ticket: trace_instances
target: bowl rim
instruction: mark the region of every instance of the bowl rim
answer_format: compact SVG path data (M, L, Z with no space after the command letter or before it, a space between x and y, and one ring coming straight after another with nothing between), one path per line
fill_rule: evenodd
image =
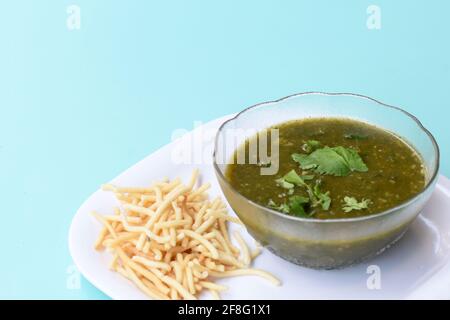
M259 208L267 211L284 219L302 222L317 223L339 223L365 221L378 218L407 207L430 189L434 184L438 175L440 167L440 149L433 135L421 122L417 117L402 108L380 102L380 101L362 94L342 92L330 92L310 91L289 95L275 100L262 102L248 107L244 109L231 118L222 123L218 129L214 140L213 165L215 171L229 188L239 196L250 204ZM429 138L433 146L436 159L434 172L423 190L411 198L394 207L376 214L365 216L349 218L333 218L329 219L303 218L284 214L278 211L259 204L247 198L237 191L228 181L218 167L216 160L216 150L218 143L219 135L225 125L237 119L243 114L252 109L265 105L278 103L288 99L305 95L338 96L349 96L369 100L378 104L378 105L399 111L414 121L418 126Z

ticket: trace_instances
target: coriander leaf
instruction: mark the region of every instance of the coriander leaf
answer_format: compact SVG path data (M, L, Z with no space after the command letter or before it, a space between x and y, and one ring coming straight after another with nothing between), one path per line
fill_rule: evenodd
M359 202L353 197L346 197L348 196L344 197L344 203L345 203L342 209L347 213L353 210L358 210L367 209L369 204L371 204L371 200L369 199L363 199L361 200L363 201Z
M317 173L324 174L330 174L338 176L345 176L349 174L350 170L347 164L343 158L330 147L325 147L315 151L308 155L301 155L297 156L297 154L293 154L293 160L298 162L303 170L314 169Z
M288 184L288 186L295 185L304 187L308 193L309 199L305 197L301 197L305 201L305 198L309 204L313 207L321 206L323 210L329 210L331 202L331 198L329 196L329 192L323 193L320 189L320 185L321 181L317 180L314 187L312 187L308 184L297 174L295 170L292 170L281 178L277 179L277 183L282 184ZM293 190L294 189L290 188L288 194L291 195L293 194ZM299 197L297 195L290 198ZM290 206L292 213L292 207ZM296 210L299 211L300 209Z
M286 213L288 214L290 210L289 206L285 203L278 205L271 199L270 199L267 205L270 208L281 212Z
M323 210L329 210L331 203L330 192L328 191L324 193L320 190L320 186L321 182L320 180L317 180L315 186L313 187L307 184L305 185L310 201L310 206L312 207L316 207L321 206Z
M287 182L298 186L304 186L305 184L304 180L297 174L295 170L292 170L285 174L282 179Z
M277 206L275 202L271 199L269 199L267 206L272 208Z
M301 196L296 195L289 198L289 213L296 216L301 217L306 217L310 216L306 213L304 206L309 203L309 199Z
M340 146L338 147L333 148L334 151L340 155L345 160L348 165L350 170L353 171L365 172L369 170L359 155L355 150L350 148L345 148Z
M318 149L308 155L295 153L291 156L293 160L299 163L301 168L305 170L313 169L318 173L339 176L347 176L353 171L367 172L368 168L355 150L349 148L339 147L332 148L328 147L323 147L325 148Z
M294 202L301 205L309 203L310 199L306 197L297 195L295 195L289 198L290 203L291 202Z
M315 140L309 140L304 144L302 146L302 150L306 152L306 153L310 153L315 150L319 148L321 144L319 141Z
M280 178L275 180L276 184L281 187L286 189L290 189L294 188L294 184L287 182L284 178Z
M285 203L281 204L278 208L278 210L285 213L289 213L290 211L290 210L289 206Z
M329 191L328 191L324 193L320 190L320 184L319 179L314 187L313 193L317 199L316 201L316 205L320 205L321 206L323 210L329 210L331 203L331 199L329 195Z
M318 165L312 161L311 160L308 155L304 154L293 153L291 156L294 161L299 163L302 169L306 170L313 169Z

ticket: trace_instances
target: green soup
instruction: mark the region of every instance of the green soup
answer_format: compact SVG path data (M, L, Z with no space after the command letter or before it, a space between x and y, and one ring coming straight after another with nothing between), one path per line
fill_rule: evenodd
M248 160L243 164L236 164L238 149L234 155L234 162L228 165L225 176L230 183L240 194L257 203L290 215L322 219L348 218L375 214L397 206L422 191L425 185L425 169L421 158L409 144L390 132L360 121L340 118L312 118L287 122L271 128L278 129L279 136L278 165L278 173L274 175L261 175L261 166L271 165L262 163L250 164ZM240 148L249 149L249 144L257 137L253 137L245 142Z

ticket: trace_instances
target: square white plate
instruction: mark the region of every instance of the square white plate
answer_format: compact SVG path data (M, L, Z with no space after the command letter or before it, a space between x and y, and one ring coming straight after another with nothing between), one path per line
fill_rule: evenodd
M406 299L410 298L427 299L435 298L450 299L450 180L441 176L431 200L403 238L391 248L378 257L355 266L340 270L324 271L313 270L298 266L285 261L266 250L255 261L254 266L271 272L284 282L281 287L275 287L264 279L252 276L244 276L218 280L231 288L221 296L225 299ZM179 176L186 182L194 168L199 168L204 181L211 182L210 196L222 195L211 164L211 158L215 134L220 124L232 116L226 116L203 125L188 133L181 138L165 146L130 168L113 180L114 184L126 186L148 185L152 181L167 177L171 179ZM79 209L73 219L69 233L69 246L72 257L80 272L95 286L113 299L147 299L131 282L108 269L109 254L95 252L93 245L101 227L89 214L93 210L110 215L115 202L113 195L99 190L89 197ZM374 276L379 276L381 288L375 289L366 283ZM253 244L252 238L243 229L242 231L248 243ZM191 164L177 164L175 160L185 159ZM376 275L372 274L373 270L378 270ZM201 298L210 298L206 294Z

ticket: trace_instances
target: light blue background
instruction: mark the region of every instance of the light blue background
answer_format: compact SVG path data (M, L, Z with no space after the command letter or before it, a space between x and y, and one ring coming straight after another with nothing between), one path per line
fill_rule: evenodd
M257 103L304 91L356 92L402 107L418 116L437 138L442 150L442 173L449 175L450 137L449 133L450 88L449 1L374 1L206 1L21 1L2 1L0 14L0 193L2 202L0 244L0 298L107 298L83 279L80 290L67 290L67 270L72 264L67 245L67 233L72 216L81 203L99 186L170 140L172 131L177 128L191 129L195 120L207 121ZM69 31L66 26L66 6L77 3L81 9L81 31ZM382 30L368 30L366 9L371 4L379 5L382 13Z

